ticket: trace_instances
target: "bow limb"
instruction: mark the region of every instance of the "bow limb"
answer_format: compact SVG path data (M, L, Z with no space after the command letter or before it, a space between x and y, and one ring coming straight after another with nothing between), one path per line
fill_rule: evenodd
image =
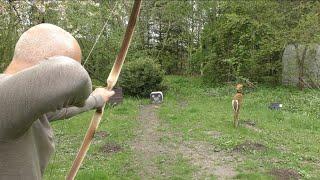
M112 90L117 81L121 71L121 69L127 53L129 45L131 41L135 25L136 25L137 18L140 12L141 0L135 0L126 31L122 43L119 54L118 55L116 59L112 69L107 80L107 87L105 87L109 90ZM97 109L92 118L91 121L90 125L87 131L83 141L76 158L74 161L72 166L66 178L68 180L73 180L75 177L87 152L89 148L95 133L97 129L103 115L104 111L105 103L101 109Z

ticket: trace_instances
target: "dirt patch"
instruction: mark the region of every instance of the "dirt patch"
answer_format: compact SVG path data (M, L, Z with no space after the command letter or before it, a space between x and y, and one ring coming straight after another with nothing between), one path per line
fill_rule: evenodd
M206 134L215 139L221 137L222 135L222 133L218 131L205 131Z
M247 127L245 128L250 129L256 132L262 132L262 130L256 127L256 123L254 121L250 120L245 120L244 122L243 120L244 127Z
M177 147L178 152L182 153L184 158L188 159L193 165L200 169L193 174L194 179L205 179L213 175L219 179L230 179L234 177L238 174L235 169L238 163L243 161L241 157L233 153L229 153L221 150L217 151L216 150L215 146L208 144L208 142L198 141L193 141L189 142L185 142L181 144Z
M109 143L105 144L102 148L101 146L101 151L105 153L114 153L122 151L122 147L118 144L114 143Z
M142 169L139 176L143 179L152 179L157 176L161 174L161 172L155 163L155 159L164 152L166 152L159 142L161 137L160 131L156 131L160 124L158 117L156 116L155 109L159 106L152 104L144 106L140 106L140 112L138 120L140 125L137 131L137 137L131 145L132 149L139 153L137 160Z
M234 147L233 151L240 152L245 152L260 151L264 151L268 148L264 145L256 142L249 141L245 141L245 142Z
M189 104L187 100L180 100L179 102L179 106L182 108L186 108Z
M110 135L108 132L104 131L100 131L95 133L95 137L102 138L104 138Z
M276 179L281 180L288 180L297 179L301 179L302 177L298 172L292 169L272 169L270 172L270 174L276 178Z
M287 153L290 152L290 149L287 147L283 145L278 145L280 146L276 147L277 150L281 152Z
M250 120L244 120L243 123L250 126L255 126L256 124L254 121Z
M139 122L140 126L137 130L137 137L131 144L132 149L137 152L136 160L141 168L140 177L142 179L153 179L161 177L161 178L168 179L172 178L174 175L170 169L161 169L156 163L157 158L164 156L170 161L174 161L177 156L182 155L184 159L188 160L193 166L197 168L193 175L193 179L206 179L212 176L214 176L220 179L231 179L238 174L235 169L238 163L243 161L241 156L237 153L231 152L227 152L216 147L214 145L204 141L184 141L182 134L171 132L170 130L162 131L160 129L168 129L167 124L163 123L157 116L155 112L156 106L151 104L151 105L140 106ZM216 131L205 131L205 133L214 138L219 138L223 133ZM166 161L165 163L171 163Z
M225 166L218 166L213 170L213 174L219 179L230 179L234 178L237 174L237 173L234 168L235 167L233 167L229 165Z

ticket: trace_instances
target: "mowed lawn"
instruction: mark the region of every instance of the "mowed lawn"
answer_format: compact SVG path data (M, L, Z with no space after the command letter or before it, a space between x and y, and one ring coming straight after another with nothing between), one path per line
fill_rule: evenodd
M159 143L165 145L175 143L191 144L195 142L201 148L201 143L214 147L213 151L235 154L242 159L234 164L236 173L233 178L238 179L273 179L273 175L283 171L288 175L297 174L303 179L320 179L320 90L310 90L300 91L294 88L257 86L257 89L245 89L244 102L240 115L241 122L239 128L235 129L232 125L232 114L231 101L235 91L234 87L230 85L223 85L219 87L212 87L202 84L200 78L191 78L176 76L167 76L165 82L168 88L164 94L165 98L163 103L155 110L161 123L157 129L163 137ZM78 174L77 179L141 179L141 173L146 167L142 167L138 157L144 155L139 152L135 152L131 145L138 135L137 131L141 126L138 121L140 107L150 103L147 99L126 98L122 104L113 108L109 107L106 111L103 119L93 143ZM77 152L93 112L88 112L68 120L55 122L52 124L55 131L56 149L45 175L45 179L63 179L67 173ZM194 174L202 169L177 148L173 158L167 158L160 154L152 160L161 173L156 175L156 179L181 179L200 178ZM271 102L281 102L283 106L282 110L270 110L268 107ZM207 176L213 179L219 178L214 175ZM202 152L209 155L215 152Z

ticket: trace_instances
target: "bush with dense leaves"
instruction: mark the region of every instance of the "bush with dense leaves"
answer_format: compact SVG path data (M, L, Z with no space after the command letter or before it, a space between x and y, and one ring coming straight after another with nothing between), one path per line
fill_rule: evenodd
M226 68L220 68L223 67L227 67L227 64L216 60L213 60L209 62L204 66L202 80L203 78L204 83L213 84L217 84L225 82L228 78L228 69Z
M120 77L119 81L119 85L123 88L124 92L124 94L133 96L146 97L153 91L158 91L162 89L162 85L161 84L164 76L164 72L161 69L160 65L153 60L149 58L140 58L138 59L124 64L123 70Z

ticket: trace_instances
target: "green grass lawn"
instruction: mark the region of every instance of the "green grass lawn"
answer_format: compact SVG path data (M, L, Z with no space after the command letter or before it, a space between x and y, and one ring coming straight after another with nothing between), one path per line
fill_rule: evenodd
M250 121L255 123L254 129L246 127L243 122L236 130L232 125L232 115L231 100L235 92L234 86L226 85L219 87L212 87L204 86L198 78L188 78L176 76L170 76L165 79L168 86L164 102L157 111L161 123L157 130L163 135L161 143L181 142L185 143L192 142L198 142L211 145L220 151L237 154L242 160L235 165L237 175L233 178L240 179L273 179L269 172L275 169L290 169L300 174L303 179L320 179L320 91L312 90L300 91L294 88L258 86L256 90L245 90L244 103L240 116L241 121ZM108 108L98 131L106 131L109 135L105 137L96 136L86 158L78 174L77 179L140 179L140 173L143 169L136 157L142 155L133 151L130 145L137 135L136 131L140 126L137 121L140 105L149 102L144 100L125 98L124 104L112 108ZM53 127L55 131L56 144L56 151L46 172L45 179L63 179L67 173L76 154L89 123L92 112L88 112L73 118L69 120L54 122ZM190 179L199 169L182 152L178 153L172 160L161 154L154 159L155 164L160 171L167 175L160 174L155 178L160 179L170 178L175 179ZM256 143L264 147L263 151L250 148L240 152L234 152L239 145L246 142ZM102 149L104 144L120 144L121 151L114 153L105 153ZM284 104L282 110L269 110L268 105L272 102L280 102ZM218 132L219 136L213 138L209 132ZM179 134L174 136L168 134ZM209 177L215 179L214 175Z
M134 130L137 126L136 119L139 105L142 101L135 99L126 98L122 105L112 108L108 107L98 129L98 134L102 131L104 132L101 136L97 135L91 145L83 164L78 173L77 178L86 180L91 179L138 179L137 172L140 171L133 160L134 151L133 153L127 143L135 137ZM55 133L56 151L52 158L49 166L46 171L45 179L64 179L70 168L83 139L85 133L89 125L93 111L91 111L72 118L68 120L54 122L52 125ZM102 148L107 144L115 144L120 145L121 149L118 153L105 153Z
M244 104L240 115L240 119L254 121L256 125L261 131L257 132L242 126L238 129L232 128L232 117L231 100L235 90L232 86L226 86L219 88L203 87L197 78L191 78L170 77L168 80L171 87L167 95L167 101L162 107L160 113L162 119L168 123L175 131L182 132L185 140L203 140L211 142L222 149L231 150L237 145L246 141L251 141L260 143L266 146L268 150L261 152L248 152L244 154L246 158L245 162L236 168L241 173L238 178L243 177L246 179L251 176L255 179L258 176L267 176L268 172L273 168L288 168L293 169L300 173L304 178L320 178L320 115L320 91L310 90L302 92L292 88L276 87L260 87L255 90L244 95ZM282 102L284 106L281 111L270 110L267 108L270 102ZM214 130L222 133L221 137L213 139L203 132ZM179 102L187 101L188 106L183 108L179 104Z

